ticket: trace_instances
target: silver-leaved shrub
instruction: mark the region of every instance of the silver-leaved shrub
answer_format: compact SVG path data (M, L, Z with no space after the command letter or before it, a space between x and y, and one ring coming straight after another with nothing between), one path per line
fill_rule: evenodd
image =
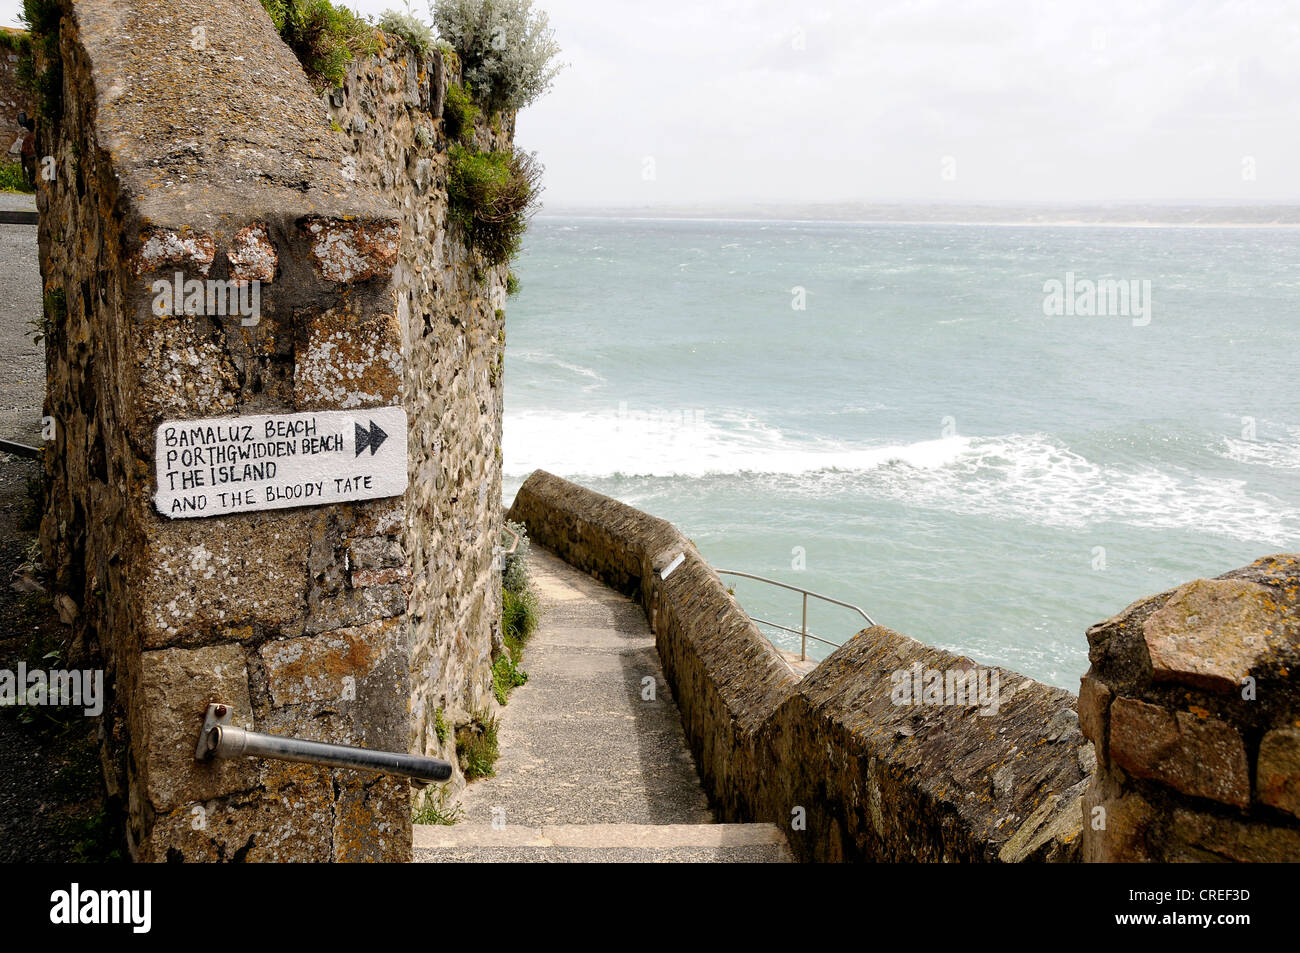
M532 0L433 0L430 10L437 33L460 57L465 82L477 100L491 110L513 111L528 105L548 90L562 65L553 61L560 51L545 12L533 9Z

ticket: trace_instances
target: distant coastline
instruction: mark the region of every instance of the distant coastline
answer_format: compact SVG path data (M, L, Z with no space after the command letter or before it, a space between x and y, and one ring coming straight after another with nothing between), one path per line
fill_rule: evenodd
M547 206L538 217L650 220L866 224L1089 227L1280 228L1300 228L1300 205L1156 204L1042 205L1004 204L811 203L807 204L666 205L654 206Z

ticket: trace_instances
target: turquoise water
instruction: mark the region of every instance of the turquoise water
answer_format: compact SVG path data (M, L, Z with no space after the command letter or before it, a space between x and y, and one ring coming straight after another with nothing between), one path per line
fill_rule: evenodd
M530 470L542 467L674 522L714 565L778 578L861 606L877 621L913 637L1074 690L1087 664L1086 628L1142 597L1199 576L1216 575L1269 553L1300 549L1300 230L834 224L537 218L515 267L523 288L508 306L504 455L507 502ZM1044 314L1044 282L1079 278L1151 281L1151 315L1051 316ZM798 625L799 596L741 580L736 595L754 615ZM855 613L812 605L809 629L838 643L862 626Z

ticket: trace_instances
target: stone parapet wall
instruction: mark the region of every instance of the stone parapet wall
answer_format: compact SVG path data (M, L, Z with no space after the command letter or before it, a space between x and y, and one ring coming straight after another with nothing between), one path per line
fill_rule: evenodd
M1091 667L1082 681L1078 710L1084 731L1097 744L1098 769L1085 799L1084 859L1096 861L1300 861L1300 571L1300 556L1273 555L1217 578L1198 580L1136 603L1088 631Z
M998 668L997 711L984 716L978 706L892 704L893 672L973 670L976 664L877 626L859 633L801 680L768 642L689 541L670 524L539 470L520 489L507 517L526 523L531 539L599 579L639 598L647 612L699 771L716 809L726 821L772 821L784 830L796 855L805 860L1077 860L1080 840L1080 798L1092 766L1091 747L1079 733L1072 695Z
M21 56L17 49L12 48L21 42L25 34L21 31L0 27L0 42L0 79L0 163L16 163L20 161L22 140L28 131L18 123L21 115L32 116L33 111L30 93L21 84L18 73Z
M100 658L107 672L104 760L110 794L127 814L129 848L141 860L407 860L411 851L411 787L404 779L273 761L197 762L193 753L207 703L228 702L236 725L288 736L396 751L438 751L425 732L434 702L471 709L491 691L488 662L499 616L499 576L491 567L499 520L500 351L504 269L481 273L446 233L446 147L439 111L448 76L438 56L419 60L390 38L378 56L352 65L349 89L315 92L258 1L62 0L59 62L36 65L61 71L61 107L38 127L37 154L52 156L59 174L37 193L47 326L47 409L58 429L45 455L47 505L40 536L60 612L73 623L77 654ZM173 520L155 510L155 435L162 421L326 411L353 412L400 406L409 414L409 485L405 496ZM260 316L157 312L153 282L180 279L260 282ZM508 142L514 122L504 117L478 135Z
M1005 669L979 667L969 659L924 644L879 625L861 632L816 666L759 733L769 764L775 802L803 806L807 811L806 859L962 862L1077 861L1080 842L1080 799L1094 764L1092 749L1079 732L1073 695ZM892 673L918 670L922 672L987 673L991 687L996 672L996 704L894 704Z
M403 571L410 590L408 617L412 653L411 750L457 763L454 786L464 784L455 753L455 726L491 708L493 646L500 646L501 578L497 556L501 519L501 441L507 265L485 268L467 251L462 237L447 225L449 142L443 130L442 111L446 88L460 81L458 62L434 50L423 56L397 37L382 36L379 54L354 60L340 86L324 93L329 117L341 131L348 173L392 199L401 213L401 243L392 278L397 294L395 315L405 357L403 390L409 416L408 451L410 485L406 498ZM488 151L512 148L514 116L477 116L474 132L477 147ZM449 730L439 740L436 725L439 709Z

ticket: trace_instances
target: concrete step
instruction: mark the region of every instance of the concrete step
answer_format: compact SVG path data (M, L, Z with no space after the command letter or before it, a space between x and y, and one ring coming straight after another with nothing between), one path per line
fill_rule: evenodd
M515 862L570 863L599 862L788 863L793 862L782 833L773 824L568 824L531 827L514 824L496 830L489 824L459 824L450 826L414 825L414 861L419 862Z

